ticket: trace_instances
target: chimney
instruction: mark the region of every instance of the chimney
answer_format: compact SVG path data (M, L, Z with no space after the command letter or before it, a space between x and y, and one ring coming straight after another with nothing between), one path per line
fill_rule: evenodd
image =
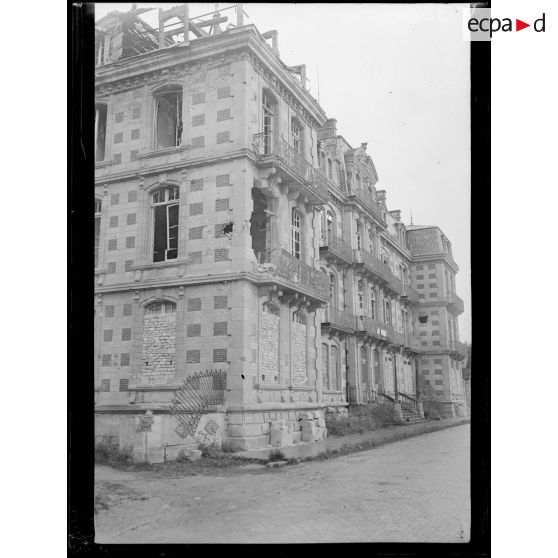
M271 39L271 47L275 54L279 57L278 44L278 32L275 30L271 30L262 34L262 37L267 40L267 39Z
M389 212L392 217L398 222L402 221L401 220L401 210L393 210Z
M324 126L319 130L320 134L319 135L320 138L335 138L337 135L336 124L337 122L335 118L328 118Z
M377 202L381 204L385 204L386 202L386 191L384 190L377 190L376 192L376 196Z

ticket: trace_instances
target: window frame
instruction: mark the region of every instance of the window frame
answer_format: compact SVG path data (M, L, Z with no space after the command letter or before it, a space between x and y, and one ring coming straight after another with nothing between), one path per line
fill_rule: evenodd
M151 227L150 258L152 263L162 263L178 259L180 225L180 190L178 186L172 185L165 185L151 192L151 200L150 204L151 212ZM163 259L155 260L156 227L157 215L156 208L165 206L165 224L166 234L165 243L166 245ZM171 219L170 208L177 207L176 225L170 225ZM171 240L176 238L176 248L170 248ZM175 257L168 257L169 251L176 251ZM164 192L164 199L155 201L155 198L161 195ZM176 228L176 235L171 237L171 229Z
M291 253L297 260L303 261L303 232L304 218L302 212L297 208L293 206L291 213ZM298 251L296 246L298 243Z
M184 121L183 117L184 107L184 93L183 86L178 84L168 84L152 92L153 102L153 150L158 151L176 148L183 145L184 135ZM174 145L162 147L159 146L159 132L158 128L159 110L159 100L161 97L170 94L175 94L179 95L179 99L177 98L176 114L175 133Z

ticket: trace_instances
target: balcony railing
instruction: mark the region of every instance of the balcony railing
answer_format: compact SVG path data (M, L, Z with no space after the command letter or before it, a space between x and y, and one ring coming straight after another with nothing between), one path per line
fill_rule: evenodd
M329 299L329 286L327 278L323 273L308 265L296 258L288 252L282 249L278 249L269 251L258 253L258 262L261 264L272 264L273 270L265 269L260 272L275 275L285 280L287 285L296 290L302 289L313 293L320 299L325 300Z
M352 263L353 259L351 246L347 242L333 234L329 234L326 238L321 239L320 251L323 252L327 251L331 255L347 263Z
M340 330L349 331L354 331L355 327L355 317L351 313L334 308L329 303L325 308L324 319L323 323Z
M402 295L408 299L408 301L417 304L421 301L419 293L415 289L408 285L404 285L403 287L403 291Z
M405 334L396 331L392 326L374 319L368 316L356 316L356 331L364 331L370 335L388 340L396 344L405 345Z
M365 268L387 283L389 282L391 273L388 267L377 258L365 250L361 250L353 249L353 260L355 264L363 264Z
M368 192L364 190L356 190L349 192L349 199L354 198L358 199L362 204L381 220L383 221L383 217L381 208L375 200L371 192Z
M464 309L464 305L463 301L457 294L453 293L448 293L445 298L446 302L450 305L459 313L463 313Z
M328 190L327 179L307 161L303 157L298 151L276 133L270 132L266 132L253 135L252 145L257 158L261 160L269 158L276 162L282 163L290 173L295 175L306 189L315 202L325 203L328 199Z
M449 343L450 350L455 353L459 355L463 358L467 358L467 346L463 343L459 341L454 340Z
M412 335L407 335L405 339L405 346L410 349L414 351L422 352L423 349L422 349L420 340L416 337Z

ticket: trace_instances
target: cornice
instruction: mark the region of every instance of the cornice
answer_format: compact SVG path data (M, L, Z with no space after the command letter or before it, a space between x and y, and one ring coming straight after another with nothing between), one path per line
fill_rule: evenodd
M288 72L284 63L276 56L254 25L251 25L238 29L153 51L134 57L115 62L97 69L96 78L96 98L133 89L167 80L178 80L199 71L204 71L231 61L246 60L265 78L269 81L272 87L307 120L311 120L315 129L323 126L326 121L325 112L311 95Z
M228 153L224 155L209 155L205 157L200 157L196 159L184 159L174 162L161 164L149 167L136 165L128 170L122 172L100 176L95 178L95 186L111 183L137 179L140 176L147 176L171 171L175 171L187 168L192 168L209 165L242 158L248 158L251 162L255 163L256 159L252 150L247 148L243 148ZM165 154L161 152L161 157Z
M412 255L412 260L413 264L420 263L425 263L430 261L441 260L447 263L456 274L459 270L459 267L453 259L443 252L437 253Z

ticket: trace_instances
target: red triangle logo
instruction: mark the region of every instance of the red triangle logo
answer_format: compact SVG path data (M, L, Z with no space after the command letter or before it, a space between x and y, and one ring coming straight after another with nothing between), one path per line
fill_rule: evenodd
M518 19L516 19L516 31L519 31L526 28L526 27L530 27L530 24L524 22Z

